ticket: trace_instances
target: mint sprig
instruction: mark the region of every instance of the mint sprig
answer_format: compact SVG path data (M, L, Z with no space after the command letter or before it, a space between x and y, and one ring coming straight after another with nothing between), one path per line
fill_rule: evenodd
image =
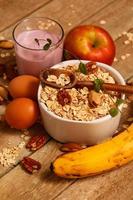
M102 79L98 79L98 78L94 80L94 89L97 93L98 92L102 89L103 81Z
M47 43L43 46L43 50L48 50L50 47L52 43L51 39L47 38L46 42L47 40Z
M47 40L43 39L40 39L36 38L34 39L35 41L38 45L39 47L40 45L40 41L42 40L48 43L44 44L43 49L43 50L47 50L51 47L52 41L50 38L45 39Z
M87 73L86 65L84 63L80 62L79 65L79 71L84 74L86 75Z
M111 108L109 111L109 114L113 117L115 117L118 113L119 111L117 107L113 107L115 108Z
M119 110L119 105L120 105L125 102L124 101L123 99L119 99L119 97L114 105L116 107L114 107L109 110L109 114L113 117L114 117L120 112L118 111L122 112Z

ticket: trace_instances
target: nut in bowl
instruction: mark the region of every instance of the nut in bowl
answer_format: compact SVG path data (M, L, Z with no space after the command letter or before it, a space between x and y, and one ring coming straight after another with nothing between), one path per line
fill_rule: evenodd
M105 64L101 63L93 63L86 61L71 60L69 61L65 61L54 66L50 69L59 69L64 70L64 74L62 73L57 76L53 74L47 74L47 80L51 85L40 84L38 91L38 100L42 118L43 124L49 135L58 141L65 143L70 142L92 145L96 144L112 136L115 132L119 125L120 118L121 114L122 104L120 105L117 113L114 107L117 103L118 99L125 100L125 95L121 94L118 98L118 93L113 91L104 91L99 88L100 83L97 81L101 80L108 84L113 83L125 85L125 81L118 71L111 67ZM70 79L65 72L67 70L74 74L77 80L77 83L74 83L73 87L70 87ZM59 85L65 88L56 88L55 83ZM86 83L86 85L81 85L82 82ZM110 111L112 112L112 116L110 115ZM88 83L91 83L89 86L88 88ZM95 86L95 89L91 88ZM92 85L93 81L95 84ZM84 70L84 65L86 67Z

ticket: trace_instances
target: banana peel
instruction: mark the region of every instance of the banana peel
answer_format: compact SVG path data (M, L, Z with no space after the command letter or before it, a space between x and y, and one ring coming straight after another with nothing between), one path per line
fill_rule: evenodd
M68 178L81 178L85 177L99 174L119 167L126 164L131 161L133 160L133 122L129 127L118 135L111 139L100 144L75 152L65 154L58 157L56 159L51 165L51 168L53 172L57 175L61 177Z

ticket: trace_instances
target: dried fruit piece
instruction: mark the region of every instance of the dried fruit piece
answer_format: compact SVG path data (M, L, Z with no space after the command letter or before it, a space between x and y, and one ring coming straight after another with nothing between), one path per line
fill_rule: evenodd
M101 104L101 94L96 92L93 90L91 90L88 96L89 104L94 107L95 107Z
M57 95L57 99L60 105L61 104L63 106L67 104L71 103L71 97L69 93L64 89L62 89L58 91Z
M41 148L46 142L46 137L43 135L36 135L38 136L33 136L29 141L26 146L26 148L30 149L31 151L35 151Z
M28 172L30 173L34 173L40 170L41 168L41 163L33 159L28 157L24 157L21 162L22 167Z
M73 152L81 150L86 148L87 146L79 144L73 143L65 143L67 144L63 144L60 148L61 151L66 152Z
M14 48L14 44L13 41L9 40L0 40L0 48L5 49L10 49Z

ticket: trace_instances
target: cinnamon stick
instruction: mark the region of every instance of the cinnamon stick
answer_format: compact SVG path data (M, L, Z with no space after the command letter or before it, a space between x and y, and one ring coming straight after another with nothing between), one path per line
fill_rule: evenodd
M118 92L123 93L133 94L133 86L125 85L116 84L110 83L104 83L103 82L102 87L101 89L109 91L114 91ZM79 81L76 83L76 87L80 88L84 87L88 87L90 89L94 89L94 83L91 81Z

